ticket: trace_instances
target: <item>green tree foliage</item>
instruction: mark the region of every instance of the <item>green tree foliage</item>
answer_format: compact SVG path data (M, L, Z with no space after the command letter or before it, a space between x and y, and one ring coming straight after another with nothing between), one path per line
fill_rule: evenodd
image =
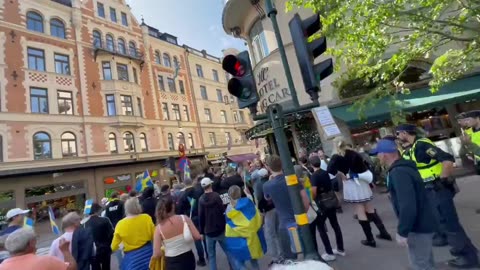
M431 76L429 83L433 93L438 91L441 86L460 77L474 68L480 57L480 1L476 0L288 0L286 8L290 10L297 6L311 9L321 14L322 26L321 34L334 41L336 46L332 46L327 50L336 60L338 72L340 66L347 71L336 81L335 86L340 89L354 81L353 86L364 86L364 97L354 103L361 116L369 103L373 103L384 97L391 97L394 105L396 93L409 93L408 82L404 79L406 70L413 61L428 61L433 62L429 71Z

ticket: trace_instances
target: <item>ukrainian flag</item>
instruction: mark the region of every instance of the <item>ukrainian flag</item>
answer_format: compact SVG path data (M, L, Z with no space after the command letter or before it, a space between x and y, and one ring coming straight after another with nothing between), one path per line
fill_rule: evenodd
M55 222L55 217L52 208L49 206L48 212L50 221L51 228L53 233L57 235L60 235L60 230L58 226L57 226Z
M26 228L32 229L33 231L34 227L34 223L33 219L26 217L24 219L24 223L23 227Z
M136 190L137 192L141 192L147 187L153 187L153 183L149 174L148 170L146 170L137 181L136 186Z
M238 260L242 262L263 257L267 247L262 228L262 220L259 211L251 200L247 198L242 198L237 201L237 205L233 208L229 209L226 214L226 230L225 234L226 238L226 247L228 252Z

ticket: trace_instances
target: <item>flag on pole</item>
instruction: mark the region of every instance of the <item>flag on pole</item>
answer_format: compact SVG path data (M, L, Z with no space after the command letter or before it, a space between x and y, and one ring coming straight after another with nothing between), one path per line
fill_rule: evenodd
M91 214L91 210L93 203L93 199L88 199L90 200L86 200L85 203L84 211L84 215L89 215Z
M185 166L183 170L184 172L184 177L183 179L191 178L190 169L188 163L185 163Z
M57 226L55 222L55 217L52 209L49 205L48 211L50 222L51 228L53 233L57 235L60 235L60 230L58 226Z
M153 187L153 183L152 181L149 173L147 169L143 174L138 177L136 185L136 190L137 192L141 192L147 187Z
M33 230L34 228L34 223L33 219L26 217L24 218L24 222L23 226L24 228L28 228Z

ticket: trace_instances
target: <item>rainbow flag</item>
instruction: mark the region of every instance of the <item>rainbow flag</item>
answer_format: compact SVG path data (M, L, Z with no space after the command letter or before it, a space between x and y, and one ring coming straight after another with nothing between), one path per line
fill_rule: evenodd
M57 235L60 235L60 230L58 226L57 226L55 222L55 217L52 208L49 206L48 212L50 221L51 228L53 233Z
M30 218L26 217L24 219L24 223L23 227L26 228L32 229L33 231L34 227L34 220Z
M84 211L84 215L89 215L91 214L91 210L93 203L93 199L88 199L90 200L86 200L85 203Z
M147 169L140 177L138 177L136 185L136 190L137 192L141 192L147 187L153 187L153 183L152 181L149 173Z

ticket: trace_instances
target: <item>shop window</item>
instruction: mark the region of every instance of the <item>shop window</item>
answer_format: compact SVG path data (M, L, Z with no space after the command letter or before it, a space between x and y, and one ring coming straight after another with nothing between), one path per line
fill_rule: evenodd
M93 46L96 48L102 48L102 36L100 32L96 30L94 31L93 32L93 36L92 34L93 40Z
M49 112L48 96L48 92L47 89L40 88L36 88L32 87L31 89L30 87L30 98L31 112L33 113L44 114L48 114Z
M62 153L63 157L73 157L78 155L77 151L77 147L76 138L74 134L70 132L67 132L62 134L61 139Z
M173 136L171 133L168 133L167 137L168 141L168 146L170 151L171 150L173 151L175 147L174 145L174 141Z
M142 152L146 152L148 151L148 147L147 140L145 133L141 133L139 137L140 141L141 150Z
M108 34L106 36L106 49L113 52L115 48L114 39L112 35Z
M110 153L118 153L117 143L116 136L114 133L110 133L108 139L109 137L109 145Z
M125 174L121 175L105 177L103 181L104 181L105 189L105 197L110 198L113 192L116 192L121 195L122 194L128 193L132 190L132 186L128 183L131 183L132 179L132 175L130 174Z
M163 121L164 120L170 120L169 113L168 104L166 103L162 103Z
M157 64L161 64L161 54L158 50L156 51L155 52L155 61Z
M52 158L51 145L51 140L50 135L44 132L38 132L33 136L34 160L50 159Z
M164 66L169 67L171 67L171 62L170 57L166 52L165 54L164 52L163 57Z
M262 21L258 20L253 26L250 31L250 40L252 45L252 49L255 62L256 63L260 62L261 60L270 54L270 50L269 50L264 30L262 25Z
M44 50L32 48L28 48L27 50L28 60L28 68L32 70L43 71L45 71L45 55Z
M194 147L194 141L192 133L189 133L188 136L188 144L190 149L193 149Z
M58 19L51 19L50 22L50 29L51 35L60 38L65 39L66 37L65 31L65 27L64 23L60 20Z
M190 121L189 109L187 105L183 105L183 110L185 117L185 121Z
M177 133L177 140L178 146L181 144L185 145L183 146L185 147L187 146L185 141L185 137L183 133L182 132L178 132L180 133Z
M15 195L14 191L0 191L0 230L3 230L8 224L7 220L6 219L6 213L11 209L16 207Z
M69 56L67 55L59 54L55 53L54 55L55 71L58 74L70 75Z
M185 90L184 83L182 80L178 80L179 82L179 86L180 94L185 94Z
M162 91L165 91L165 88L163 76L159 75L157 77L159 89Z
M27 13L27 29L30 30L43 33L44 31L43 18L40 14L36 12L31 11Z
M135 149L135 143L133 134L129 132L125 132L123 136L124 146L124 151L128 153L137 151Z
M121 38L119 38L117 43L118 43L117 48L119 53L124 54L126 54L126 47L125 40Z
M127 95L122 95L120 96L121 100L122 114L125 115L129 116L133 116L133 108L132 97Z
M60 114L69 115L73 115L73 96L71 91L62 91L58 90L57 93L58 113Z

